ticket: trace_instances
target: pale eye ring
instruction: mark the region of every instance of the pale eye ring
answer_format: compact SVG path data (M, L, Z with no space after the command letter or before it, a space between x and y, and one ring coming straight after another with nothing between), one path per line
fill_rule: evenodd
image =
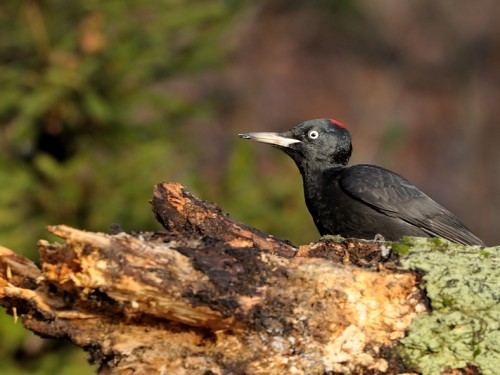
M308 133L308 137L311 139L317 139L319 136L319 132L316 130L310 130Z

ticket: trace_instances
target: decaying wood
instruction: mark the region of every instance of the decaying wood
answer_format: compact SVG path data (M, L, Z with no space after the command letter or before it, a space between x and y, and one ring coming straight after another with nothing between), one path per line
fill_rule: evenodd
M45 337L67 338L88 351L102 373L242 374L325 373L397 373L401 371L397 358L391 351L412 321L425 310L415 274L395 271L379 263L380 244L362 241L320 242L298 248L233 220L216 207L195 198L178 183L156 185L152 202L154 214L167 231L162 233L110 234L86 232L62 225L49 227L49 231L63 239L64 243L39 242L41 269L6 248L0 248L0 303L10 312L21 318L27 328Z
M276 239L272 236L234 220L227 216L217 206L208 204L192 195L181 184L159 184L155 186L152 202L153 211L158 221L168 232L177 234L184 238L204 236L222 241L233 247L244 247L255 246L260 250L286 257L293 257L297 249L290 244Z

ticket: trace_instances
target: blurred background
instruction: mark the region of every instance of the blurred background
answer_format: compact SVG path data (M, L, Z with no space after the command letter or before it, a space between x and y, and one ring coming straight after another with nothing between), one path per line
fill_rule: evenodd
M173 0L131 1L1 0L0 11L0 244L37 261L36 241L41 238L53 239L45 231L45 225L63 223L88 230L107 231L114 222L127 230L159 230L148 204L155 182L180 181L200 198L217 203L234 218L298 245L319 238L304 203L301 178L292 160L269 146L238 140L237 133L251 131L281 131L310 118L334 117L347 125L352 133L354 150L352 163L374 163L399 172L462 219L488 245L500 244L500 1L489 0L469 2L420 0L322 0L312 1L282 0L257 1ZM96 370L86 363L86 355L68 344L44 340L28 333L2 310L0 314L0 360L5 374L91 374Z

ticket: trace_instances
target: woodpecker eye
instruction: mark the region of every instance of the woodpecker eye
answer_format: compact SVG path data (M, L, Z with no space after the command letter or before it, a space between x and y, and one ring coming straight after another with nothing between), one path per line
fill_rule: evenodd
M317 139L319 136L319 132L316 130L310 130L308 133L308 137L311 139Z

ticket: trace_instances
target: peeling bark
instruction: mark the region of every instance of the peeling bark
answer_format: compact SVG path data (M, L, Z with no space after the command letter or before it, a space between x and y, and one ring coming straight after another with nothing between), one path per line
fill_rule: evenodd
M381 243L349 240L319 242L298 248L229 218L218 208L194 197L179 184L157 184L151 203L156 217L167 231L162 233L110 234L86 232L62 225L48 227L49 231L63 239L64 243L39 242L41 269L6 248L0 248L0 303L10 312L20 317L27 328L45 337L67 338L88 351L102 374L112 373L241 374L326 373L400 373L399 360L391 351L417 316L426 311L415 273L397 271L388 263L379 263Z

